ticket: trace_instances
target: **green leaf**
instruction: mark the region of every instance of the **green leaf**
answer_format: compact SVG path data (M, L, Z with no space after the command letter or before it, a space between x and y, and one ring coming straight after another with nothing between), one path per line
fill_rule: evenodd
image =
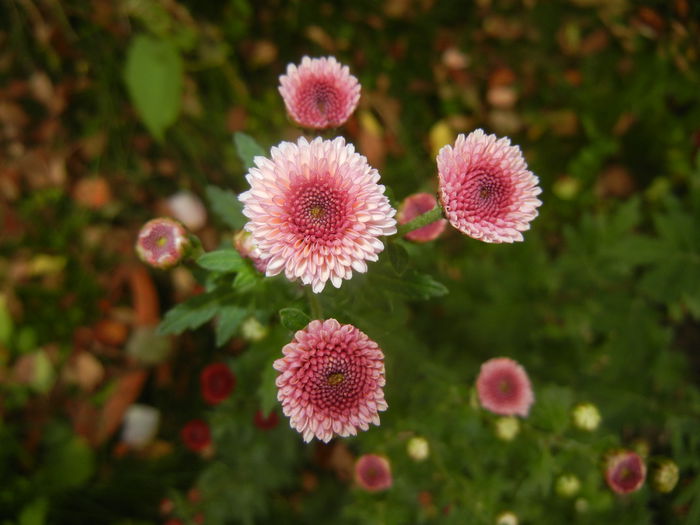
M234 140L237 152L247 170L255 166L253 158L256 156L265 156L266 153L263 149L253 138L246 134L241 132L236 132L234 135Z
M298 309L289 307L291 308L284 308L279 311L280 320L282 325L289 330L294 331L302 329L311 322L311 318L304 312Z
M398 277L378 267L375 271L369 274L370 279L378 289L382 289L386 291L405 298L410 299L426 300L431 298L443 296L448 293L448 289L441 283L435 280L431 275L414 272L409 272L402 277Z
M50 448L46 463L45 475L47 484L54 490L63 490L82 486L93 475L95 464L94 452L81 437L73 436L66 441L57 443Z
M18 525L44 525L49 506L47 498L39 498L34 500L23 508L19 516Z
M277 403L277 388L275 382L278 372L273 368L272 363L268 363L263 370L261 380L260 386L258 390L258 394L260 401L260 408L262 413L266 415L270 413Z
M216 334L216 343L217 347L221 347L230 340L237 331L240 325L247 315L246 309L235 305L227 305L222 307L219 311L217 319L215 332Z
M209 252L204 254L197 259L197 264L206 270L220 272L231 272L238 271L244 263L243 259L237 251L232 249L226 249Z
M205 190L206 195L211 205L211 208L215 215L228 226L235 229L241 229L246 224L247 219L242 213L242 204L238 199L235 193L212 185L208 185Z
M172 310L168 311L158 327L157 331L158 335L179 334L189 329L195 329L212 319L218 312L221 306L222 294L215 291L193 297L182 303L177 305Z
M251 289L257 283L259 275L250 265L246 264L241 266L233 282L233 288L240 292L245 292Z
M398 275L402 275L406 270L408 266L408 254L404 246L401 243L394 241L389 242L387 247L389 260L393 268Z
M130 98L147 128L158 140L162 140L165 129L176 121L180 110L183 81L183 68L181 58L173 44L168 41L145 35L137 35L131 42L128 50L124 76Z

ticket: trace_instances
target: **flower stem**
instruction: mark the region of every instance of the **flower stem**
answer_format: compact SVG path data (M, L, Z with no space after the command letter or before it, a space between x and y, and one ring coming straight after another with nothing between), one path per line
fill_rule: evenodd
M418 216L407 223L400 226L397 233L400 236L423 227L436 221L443 218L443 210L438 203L434 208L423 214Z
M323 320L323 316L321 306L317 296L312 290L310 286L305 286L305 290L310 307L311 317L316 320Z

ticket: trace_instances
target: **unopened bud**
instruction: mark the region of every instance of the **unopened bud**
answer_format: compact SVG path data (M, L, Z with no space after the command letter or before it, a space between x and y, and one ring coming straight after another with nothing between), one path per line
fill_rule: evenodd
M573 408L572 415L573 425L580 429L591 432L597 429L601 421L601 416L597 407L591 403L580 403Z
M653 488L660 493L669 493L674 489L679 479L679 469L677 464L673 461L669 459L664 459L659 461L652 473L651 483Z
M167 269L173 267L183 260L192 246L186 230L179 222L169 218L156 218L146 223L139 232L136 244L136 251L140 259L150 266L161 269Z
M496 420L494 426L496 435L500 440L507 441L512 441L518 434L520 430L520 423L517 418L509 416L507 417L501 417Z
M253 317L250 317L243 322L241 326L241 334L244 339L250 342L257 342L265 338L268 333L268 328Z
M519 522L517 516L513 512L509 511L505 511L500 513L496 518L495 525L518 525Z
M580 489L580 481L574 474L563 474L557 479L555 485L555 490L558 495L563 498L568 498L572 497L578 493Z
M423 461L428 458L430 450L428 441L422 437L413 437L408 441L407 446L407 453L413 460L418 462Z

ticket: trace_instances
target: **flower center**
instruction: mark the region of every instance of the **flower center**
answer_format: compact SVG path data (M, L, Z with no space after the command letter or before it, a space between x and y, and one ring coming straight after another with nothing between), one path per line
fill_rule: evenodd
M512 388L510 383L509 382L505 380L501 380L498 385L498 388L500 392L506 394L510 392Z
M309 211L309 213L312 217L317 219L318 218L322 217L325 213L324 209L320 206L316 205L318 206L313 206Z
M348 196L345 190L336 186L335 181L327 181L327 175L323 174L305 182L296 188L293 188L287 197L287 209L290 219L291 232L308 244L330 245L340 238L348 225Z
M345 379L345 378L344 374L338 372L329 375L326 380L329 385L334 386L341 384Z
M157 238L156 242L156 246L160 247L164 247L167 244L168 240L166 236L161 236Z

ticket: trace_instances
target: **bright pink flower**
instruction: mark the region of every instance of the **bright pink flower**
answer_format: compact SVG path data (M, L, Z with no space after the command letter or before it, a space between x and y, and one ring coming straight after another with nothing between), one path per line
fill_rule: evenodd
M372 492L385 490L391 487L393 482L390 464L387 458L373 454L367 454L360 457L355 464L355 480L358 485L365 490Z
M276 381L278 389L278 399L282 404L284 414L290 418L290 426L303 434L304 441L309 442L314 436L327 443L335 434L343 437L356 434L358 429L368 430L370 422L378 426L380 422L378 412L387 409L383 389L385 383L383 354L379 346L353 325L340 325L334 318L325 321L315 320L302 330L296 332L293 340L283 348L284 357L275 361L273 365L280 373Z
M309 143L303 136L295 143L283 142L271 150L271 159L256 157L255 164L246 177L252 188L238 197L244 204L243 214L250 219L245 227L252 235L252 241L259 251L261 259L267 263L266 276L272 276L284 272L289 280L301 279L303 284L310 284L315 293L321 292L329 279L336 288L340 286L343 279L351 279L353 270L364 273L367 269L366 261L376 261L384 246L378 237L396 233L395 211L384 194L384 186L379 185L379 173L368 165L365 157L355 152L354 147L339 137L331 141L318 138Z
M136 244L136 252L141 260L152 267L167 269L179 263L185 256L190 246L190 242L187 232L179 222L169 218L155 218L144 224L139 232Z
M526 417L534 400L534 396L528 376L523 367L513 360L506 358L494 358L483 363L476 384L477 391L481 405L486 409L494 413L507 416L518 415Z
M612 453L608 456L605 467L605 478L607 483L612 490L619 494L625 494L633 492L642 487L646 477L646 466L642 458L637 453L630 451L623 450Z
M538 185L539 179L529 171L519 147L511 146L508 138L499 139L494 135L487 135L480 128L466 136L460 133L453 147L448 145L441 149L437 157L440 199L448 219L455 228L467 235L485 242L496 243L523 241L522 231L529 230L529 224L538 214L537 208L542 202L535 197L542 192Z
M211 444L211 434L209 425L202 420L196 419L188 422L181 430L181 437L184 444L193 451L198 452L203 450Z
M409 222L413 219L433 209L437 204L437 200L432 194L426 193L418 193L409 196L404 200L398 211L397 218L399 224L404 224ZM404 236L408 239L415 242L429 242L439 237L443 232L448 222L444 219L440 219L436 221L416 230L409 232Z
M267 266L266 262L260 258L260 252L254 244L250 233L244 230L240 230L234 237L234 244L235 248L243 257L251 260L258 271L264 274Z
M318 129L337 127L343 124L355 110L360 97L360 85L356 77L350 74L348 67L342 65L333 57L311 59L305 56L299 66L288 64L286 75L280 76L279 91L283 98L288 113L295 122L303 127Z
M236 378L226 363L213 363L204 368L200 375L200 381L202 396L206 403L213 405L217 404L227 399L236 386Z

